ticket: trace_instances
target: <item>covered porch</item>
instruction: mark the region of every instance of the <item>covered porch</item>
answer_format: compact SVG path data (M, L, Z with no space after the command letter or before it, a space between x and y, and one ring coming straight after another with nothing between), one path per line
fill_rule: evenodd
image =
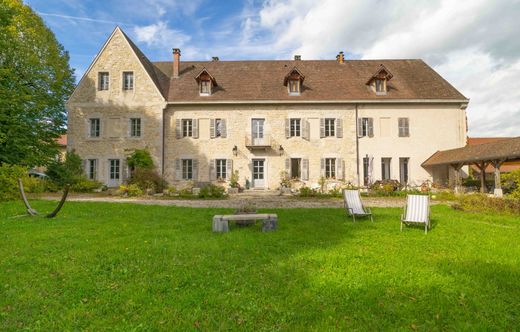
M501 166L509 162L520 161L520 137L513 138L476 145L470 145L460 148L436 152L421 165L425 168L430 169L441 166L446 166L455 172L455 191L460 193L462 184L461 177L461 168L466 165L470 166L474 164L480 171L480 191L484 193L486 190L486 168L491 165L494 169L494 195L500 197L503 195L501 185Z

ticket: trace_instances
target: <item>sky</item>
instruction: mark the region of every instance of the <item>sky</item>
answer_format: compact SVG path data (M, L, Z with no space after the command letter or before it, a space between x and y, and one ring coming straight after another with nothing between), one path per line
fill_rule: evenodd
M171 48L181 48L183 60L208 60L217 55L222 60L270 59L291 59L294 54L300 54L303 59L334 59L338 51L344 51L348 59L379 59L422 58L470 100L467 111L470 136L520 136L520 4L520 0L310 0L219 0L25 0L41 16L70 54L71 64L79 80L116 25L120 26L152 61L172 60Z

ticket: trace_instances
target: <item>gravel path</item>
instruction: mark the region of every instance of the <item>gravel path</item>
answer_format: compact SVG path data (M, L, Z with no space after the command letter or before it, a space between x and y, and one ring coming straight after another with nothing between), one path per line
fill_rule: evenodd
M249 201L254 202L255 206L259 208L322 208L329 207L338 208L343 207L343 201L339 199L303 198L298 198L291 196L281 196L276 192L260 192L256 193L247 193L235 195L231 195L228 199L222 200L205 200L197 199L191 200L187 199L159 198L152 197L148 198L123 198L115 196L106 196L79 194L71 194L67 201L90 202L106 202L131 203L149 205L174 206L191 207L203 207L236 208ZM405 199L391 197L387 198L377 197L366 197L361 199L365 205L371 207L403 207L405 203ZM46 200L59 200L59 195L46 195L38 198Z

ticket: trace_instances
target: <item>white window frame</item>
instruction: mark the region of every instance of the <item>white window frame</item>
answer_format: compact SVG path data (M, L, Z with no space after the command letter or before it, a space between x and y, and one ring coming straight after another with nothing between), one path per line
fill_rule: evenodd
M336 158L325 158L325 174L324 174L327 179L335 179L336 177Z
M301 123L301 118L290 118L289 122L290 128L290 137L301 137L302 132Z
M289 95L293 95L296 96L300 95L301 91L301 87L300 80L292 79L291 78L288 82L288 87Z
M182 137L193 137L193 119L182 119L181 121L181 125Z
M362 118L361 119L361 136L364 137L368 137L369 135L369 121L370 121L368 117L364 117Z
M226 180L227 178L227 159L216 159L215 162L215 172L217 180Z
M89 137L92 138L99 138L101 135L101 122L100 118L89 118Z
M181 159L181 165L182 179L185 180L193 180L193 159Z
M398 118L398 136L401 137L408 137L410 136L409 123L409 118L405 117L400 117L402 118ZM400 125L402 124L402 120L404 120L405 125Z
M325 118L324 122L325 128L325 137L335 137L336 134L335 130L336 128L335 129L336 122L335 124L336 119L334 118Z
M387 93L386 79L375 79L375 83L374 81L375 86L375 90L376 94L380 94L383 95Z
M122 87L123 91L129 91L134 90L134 72L132 71L124 71L122 74L122 83L123 81Z
M381 159L381 180L391 180L392 174L392 158L388 157L384 157L382 158ZM385 165L386 165L385 161L388 161L388 166L386 169ZM388 174L386 174L386 171L384 170L388 170ZM388 175L387 176L386 178L384 175Z
M121 178L121 163L120 159L109 159L109 179L112 180L120 180Z
M98 163L97 159L88 159L87 162L87 171L88 179L92 180L96 180L97 178L97 173Z
M101 91L105 91L109 90L109 80L110 76L109 72L98 72L98 90Z
M211 95L212 89L211 80L200 80L200 83L199 92L201 96L207 96Z
M130 137L137 138L141 137L142 135L142 122L141 118L136 117L134 118L130 118Z
M215 138L223 136L222 135L222 119L220 118L216 118L215 121Z

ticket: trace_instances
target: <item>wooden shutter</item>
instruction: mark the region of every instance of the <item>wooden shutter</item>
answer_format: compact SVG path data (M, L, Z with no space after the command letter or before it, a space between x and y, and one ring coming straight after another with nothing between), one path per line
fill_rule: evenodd
M320 138L324 138L325 136L325 120L326 119L322 118L320 120Z
M309 122L305 119L300 120L302 121L302 131L303 135L302 135L304 139L309 140L310 138L310 126Z
M215 136L215 119L210 119L210 138L215 138L216 134Z
M84 159L83 161L82 159L82 163L84 174L88 177L86 178L90 178L89 170L88 165L88 159Z
M358 118L357 123L357 129L358 137L363 137L363 128L362 126L363 118Z
M325 159L323 158L321 158L320 163L320 176L325 176Z
M336 161L336 179L341 180L345 179L344 178L344 174L343 159L341 158L337 158Z
M215 159L211 159L209 162L209 177L210 181L212 181L216 180L216 161Z
M198 170L199 164L197 159L192 159L192 180L194 181L198 181Z
M182 163L181 159L175 159L175 176L176 180L182 180L182 167L181 163Z
M227 128L226 119L221 119L221 138L226 138L227 136Z
M285 134L286 138L290 138L291 137L290 132L290 119L286 118L285 121Z
M196 139L199 138L199 120L197 119L192 119L192 137Z
M374 135L373 118L368 118L368 135L369 137L373 137Z
M338 138L342 138L343 136L343 123L341 118L337 118L335 122L336 126L336 137Z
M177 139L183 138L182 137L182 132L181 123L181 119L176 119L175 130L175 134Z
M309 178L309 160L307 159L302 159L301 166L301 174L302 180L308 180Z
M126 158L125 158L120 161L120 167L121 167L120 171L121 177L121 181L125 181L128 177L128 167Z
M231 179L231 177L233 170L233 160L231 159L227 159L226 162L226 178L227 180Z
M290 158L286 158L285 161L285 170L287 173L287 174L290 178L292 177L291 170L291 160Z

